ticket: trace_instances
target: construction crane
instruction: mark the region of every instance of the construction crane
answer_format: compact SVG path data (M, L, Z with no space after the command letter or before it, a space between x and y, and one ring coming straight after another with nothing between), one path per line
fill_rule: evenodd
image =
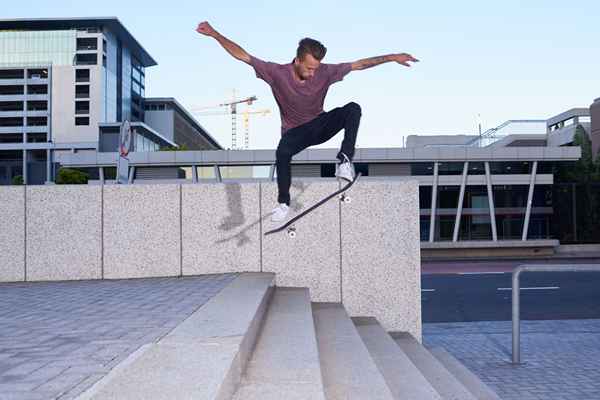
M223 103L209 107L191 107L191 113L198 116L217 115L231 115L232 119L232 149L238 149L237 140L237 113L238 115L237 105L240 104L245 103L249 106L258 99L255 95L244 99L236 99L235 90L233 92L232 101ZM249 145L249 119L248 115L254 114L265 115L269 114L271 111L267 109L255 111L251 111L247 108L241 113L243 114L245 131L243 148L247 149ZM229 111L201 111L218 107L228 107Z

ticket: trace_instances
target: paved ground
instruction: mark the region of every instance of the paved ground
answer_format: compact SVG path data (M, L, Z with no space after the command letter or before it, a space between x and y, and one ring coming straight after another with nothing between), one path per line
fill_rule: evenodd
M234 279L234 274L183 278L169 278L111 281L96 281L0 284L0 400L72 399L98 380L117 364L141 346L165 335Z
M521 346L521 358L524 364L515 366L510 363L512 345L510 321L454 323L438 323L424 324L424 345L429 346L441 346L451 353L492 388L504 400L549 400L600 399L600 319L586 320L542 321L522 321Z

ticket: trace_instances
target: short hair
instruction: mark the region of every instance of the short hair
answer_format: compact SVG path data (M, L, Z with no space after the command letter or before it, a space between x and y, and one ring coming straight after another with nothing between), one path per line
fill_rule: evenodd
M303 60L306 54L310 54L316 59L320 61L325 57L327 50L323 44L316 40L309 38L303 38L299 43L296 55L299 60Z

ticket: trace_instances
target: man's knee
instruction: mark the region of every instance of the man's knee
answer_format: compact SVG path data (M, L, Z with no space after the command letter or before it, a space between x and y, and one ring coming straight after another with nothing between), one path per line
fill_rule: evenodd
M354 115L361 116L362 112L361 106L355 102L351 102L347 104L346 104L345 108L347 109L350 114Z
M292 155L293 155L289 149L284 145L281 144L277 147L276 152L276 159L279 160L284 160L291 159Z

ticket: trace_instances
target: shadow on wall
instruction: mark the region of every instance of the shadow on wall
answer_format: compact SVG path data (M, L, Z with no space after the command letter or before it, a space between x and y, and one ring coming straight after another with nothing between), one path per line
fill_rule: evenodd
M241 207L238 206L242 204L241 193L241 184L229 184L225 186L227 201L227 206L229 214L223 218L219 228L222 231L232 231L239 227L243 226L246 220ZM240 247L250 242L251 240L247 233L251 229L262 221L267 220L271 215L271 211L269 213L255 221L237 233L223 239L216 241L215 244L220 244L235 240L237 241L237 246ZM304 208L304 204L299 200L310 185L303 182L292 183L292 187L298 191L292 200L290 205L293 212L298 212Z

